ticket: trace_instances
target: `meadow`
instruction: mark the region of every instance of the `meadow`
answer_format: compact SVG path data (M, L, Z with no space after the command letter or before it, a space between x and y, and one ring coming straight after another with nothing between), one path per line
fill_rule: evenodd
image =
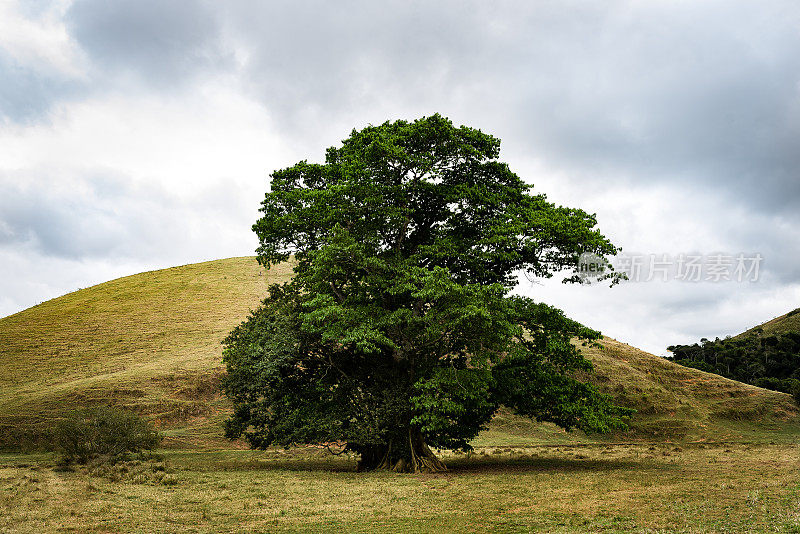
M252 451L246 450L197 451L167 450L158 461L134 461L115 469L91 472L83 466L64 471L50 454L0 455L0 529L4 532L280 532L531 532L800 532L800 444L659 444L588 444L552 446L480 448L470 455L443 453L450 471L438 474L355 473L355 459L314 449ZM134 475L137 465L155 476Z

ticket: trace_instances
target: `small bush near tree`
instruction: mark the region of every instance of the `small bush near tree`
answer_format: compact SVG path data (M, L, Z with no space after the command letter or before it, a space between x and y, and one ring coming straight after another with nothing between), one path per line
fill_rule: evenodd
M136 452L153 449L160 443L160 435L150 422L143 419L134 413L116 408L103 406L74 412L58 423L55 434L56 447L63 453L65 460L85 463L91 458L101 456L114 457L127 452Z

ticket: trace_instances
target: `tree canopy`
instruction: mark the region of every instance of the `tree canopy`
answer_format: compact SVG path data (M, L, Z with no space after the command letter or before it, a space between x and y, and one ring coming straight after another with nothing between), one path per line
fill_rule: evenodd
M253 447L336 442L361 455L360 467L416 471L445 469L429 447L469 449L469 444L502 404L520 414L562 426L600 432L623 428L630 412L576 377L592 368L575 341L594 342L601 334L565 317L558 309L512 294L520 273L545 278L566 271L565 282L581 282L576 268L580 254L612 255L618 250L596 228L595 216L551 203L498 160L500 140L470 127L457 127L438 114L411 122L397 121L353 131L339 148L328 148L324 164L303 162L274 172L254 230L259 239L258 260L265 266L293 260L295 275L289 283L272 286L263 304L223 342L228 373L223 385L236 410L225 426L228 437L244 436Z

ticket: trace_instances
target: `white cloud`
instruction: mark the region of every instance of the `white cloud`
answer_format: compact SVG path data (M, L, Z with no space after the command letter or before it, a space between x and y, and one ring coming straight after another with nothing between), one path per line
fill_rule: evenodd
M270 128L271 120L265 109L222 85L209 84L197 87L189 93L175 96L114 94L61 106L49 124L10 127L0 130L0 143L7 148L0 163L5 170L38 167L123 171L135 180L157 182L167 189L185 192L223 180L244 183L259 179L263 185L265 171L275 163L285 163L292 152Z
M151 268L229 256L252 254L256 244L250 229L267 186L269 169L286 166L300 157L270 130L270 117L262 105L248 100L220 83L204 85L180 98L155 95L115 95L64 105L48 124L10 125L0 129L0 145L6 147L0 159L0 203L3 241L12 241L2 252L0 292L5 298L5 310L24 307L61 292L74 289L75 283L100 282L105 274L131 273L143 266ZM55 258L60 266L43 282L35 281L44 271L21 265L28 256L31 263L52 264ZM88 275L74 276L82 268Z
M49 70L71 77L83 77L87 65L82 53L67 31L63 17L72 2L68 0L58 0L34 18L26 16L21 8L21 1L0 1L0 48L20 63L36 70Z

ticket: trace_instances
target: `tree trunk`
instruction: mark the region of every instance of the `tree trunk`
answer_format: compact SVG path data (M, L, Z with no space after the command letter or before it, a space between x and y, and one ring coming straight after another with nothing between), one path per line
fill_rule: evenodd
M438 472L447 471L446 467L434 454L426 444L422 435L417 429L409 428L408 437L401 446L385 445L355 446L349 447L353 450L360 453L360 459L357 465L357 471L386 470L401 473Z
M360 458L357 464L357 472L369 471L381 468L389 454L389 447L374 445L363 447L354 446L350 449L360 453Z
M438 472L447 471L446 466L437 458L426 444L422 435L419 430L410 428L409 433L410 454L411 458L409 469L410 472Z

